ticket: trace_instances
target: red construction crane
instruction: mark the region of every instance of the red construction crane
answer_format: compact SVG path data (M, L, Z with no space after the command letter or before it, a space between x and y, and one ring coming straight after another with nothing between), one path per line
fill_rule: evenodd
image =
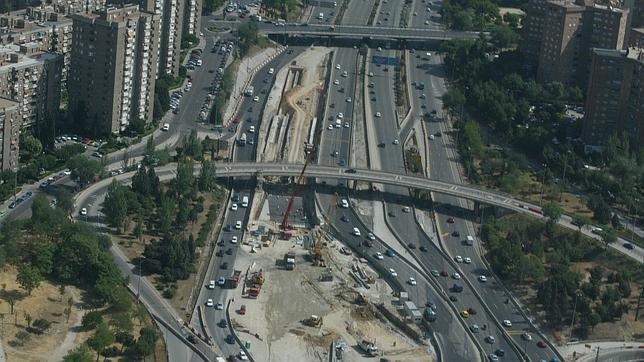
M285 211L283 219L280 228L282 231L282 238L287 239L291 237L287 230L292 230L292 226L288 222L288 218L292 209L294 198L298 195L299 189L304 178L305 171L308 165L312 159L315 152L315 145L306 142L305 147L305 151L306 155L305 162L301 171L296 181L294 189L291 195Z

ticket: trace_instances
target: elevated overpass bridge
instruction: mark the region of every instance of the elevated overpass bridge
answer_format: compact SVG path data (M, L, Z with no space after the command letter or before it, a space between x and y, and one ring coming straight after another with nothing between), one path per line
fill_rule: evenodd
M434 180L422 177L403 175L383 171L364 169L351 169L329 166L309 165L305 173L305 177L340 179L345 179L380 184L388 184L430 191L466 199L481 203L489 204L536 217L543 218L543 213L540 207L535 205L526 203L501 193L489 191L474 187ZM279 176L298 177L304 165L300 164L274 163L237 162L237 163L216 163L218 177Z

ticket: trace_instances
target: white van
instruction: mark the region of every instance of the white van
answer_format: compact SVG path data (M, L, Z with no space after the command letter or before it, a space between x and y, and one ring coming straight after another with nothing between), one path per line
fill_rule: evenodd
M346 199L342 199L341 202L341 207L344 208L348 208L349 206L349 204L347 200Z
M170 126L169 123L164 123L161 130L164 131L169 131Z
M354 227L353 230L352 234L355 236L361 236L361 234L360 230L356 227Z
M340 118L336 118L335 128L336 126L336 128L340 128L342 127L342 123Z
M466 244L470 246L472 246L474 242L474 238L470 235L467 235L466 240Z
M323 20L324 17L324 13L320 12L318 16L319 21L320 20Z
M249 207L248 206L249 201L248 196L244 196L242 199L242 207L247 208L245 207Z

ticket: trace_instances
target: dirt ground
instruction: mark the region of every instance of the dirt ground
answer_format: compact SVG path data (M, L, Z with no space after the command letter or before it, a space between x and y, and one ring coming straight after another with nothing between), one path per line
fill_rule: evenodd
M8 361L40 361L51 360L52 356L63 356L71 349L87 338L85 333L75 333L74 324L79 321L82 314L78 301L81 291L71 286L66 287L62 296L59 287L48 282L44 282L28 296L26 292L20 288L16 281L17 270L12 267L4 267L0 273L1 296L3 300L0 304L0 333ZM15 334L25 331L27 326L26 315L31 315L32 321L43 318L51 322L50 329L41 335L28 333L29 337L20 345L11 346L17 339ZM17 297L14 307L14 314L10 315L11 309L6 297L13 294ZM68 301L71 297L74 301L71 308L71 313L68 322L64 311L68 306Z
M258 361L327 361L330 343L341 341L348 345L342 354L345 361L365 361L374 359L365 357L357 347L357 342L362 339L375 339L383 357L387 357L392 361L431 361L431 352L427 346L420 346L386 322L379 321L369 309L362 312L355 300L359 293L369 303L392 303L392 290L368 265L360 263L354 256L341 254L342 244L334 240L328 243L326 259L328 268L312 266L301 238L294 237L290 240L274 240L269 247L264 247L250 254L250 246L244 245L234 268L244 270L251 267L251 271L263 270L265 281L258 299L243 298L239 287L233 303L235 311L243 304L247 306L246 315L233 315L233 322L240 337L251 342L253 357ZM348 273L352 264L360 264L375 280L370 289L358 287ZM296 252L296 267L294 271L282 269L281 264L284 254L289 251ZM304 325L302 321L313 314L323 318L322 326L318 328ZM333 281L321 281L320 276L330 272L333 276Z

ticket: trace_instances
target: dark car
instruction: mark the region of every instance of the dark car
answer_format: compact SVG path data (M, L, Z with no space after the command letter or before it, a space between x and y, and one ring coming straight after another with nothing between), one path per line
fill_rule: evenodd
M428 251L427 247L423 246L422 246L418 249L423 252L427 252Z
M228 232L232 231L233 227L233 226L229 224L227 225L222 229L227 232Z
M348 222L348 218L344 215L341 216L341 221L346 222Z
M228 248L226 251L227 256L228 255L232 255L233 251L232 248Z
M416 249L416 245L412 243L409 243L408 246L410 249Z
M451 224L455 222L453 218L454 217L448 217L447 219L447 223L450 223Z
M228 267L228 262L225 262L221 264L220 268L223 269L227 269Z
M440 275L445 277L449 275L447 271L444 270L440 272Z
M468 310L467 310L470 315L476 315L477 313L477 311L473 308L468 308Z
M387 145L384 143L380 143L379 142L378 147L383 148Z
M226 338L226 342L229 344L233 344L235 343L235 339L233 335L228 335Z
M221 249L217 251L216 254L217 257L221 257L223 256L223 252Z
M460 237L460 235L459 231L454 231L452 234L453 237Z
M346 170L345 169L345 173L350 173L355 174L357 171L355 169L351 168Z
M539 341L538 343L537 341L537 346L541 348L546 348L546 345L544 341Z
M457 297L453 295L450 295L449 299L451 300L449 301L455 302L457 301Z
M227 327L227 323L226 319L222 318L219 323L219 325L221 328L225 328Z
M495 354L500 357L503 357L505 353L506 352L502 349L498 349L496 350L495 350L494 354Z
M11 202L9 206L10 209L13 209L17 206L15 202Z
M192 343L195 344L197 344L198 341L194 335L188 335L187 340Z
M627 249L632 250L634 249L634 245L630 243L625 243L624 242L623 247Z
M437 132L433 135L435 135L435 137L441 137L442 135L442 133L441 132Z

